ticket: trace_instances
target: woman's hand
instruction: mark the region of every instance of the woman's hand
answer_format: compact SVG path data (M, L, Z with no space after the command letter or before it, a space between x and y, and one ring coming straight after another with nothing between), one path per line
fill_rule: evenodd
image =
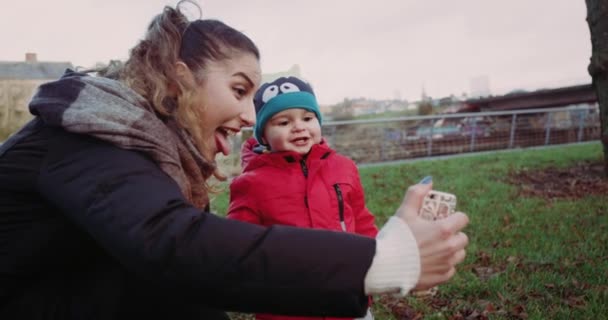
M427 184L417 184L409 187L402 203L395 215L404 220L410 228L418 244L421 264L420 277L415 289L419 290L426 289L447 281L455 274L455 266L463 261L465 257L465 248L468 243L468 237L461 231L469 222L468 218L463 212L457 212L442 220L430 221L421 218L418 214L425 196L432 188L432 183Z

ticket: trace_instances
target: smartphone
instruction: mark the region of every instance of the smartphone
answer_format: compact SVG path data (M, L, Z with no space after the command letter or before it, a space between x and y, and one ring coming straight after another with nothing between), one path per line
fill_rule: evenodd
M432 190L424 197L422 208L420 210L419 215L425 219L430 220L436 220L445 218L454 213L456 208L456 196L449 193Z

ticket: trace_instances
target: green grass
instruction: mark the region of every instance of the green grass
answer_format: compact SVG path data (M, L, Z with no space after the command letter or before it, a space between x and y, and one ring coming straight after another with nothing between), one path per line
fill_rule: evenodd
M433 175L434 189L458 195L458 209L470 215L470 225L465 229L470 239L466 260L459 268L458 274L448 283L440 286L439 295L429 299L408 297L397 302L383 297L377 300L374 309L377 319L396 319L418 315L425 319L478 318L474 315L486 316L492 319L601 319L608 313L608 216L608 195L592 195L576 200L551 200L519 197L517 187L506 182L507 174L512 171L541 169L547 167L566 167L584 160L598 160L602 158L601 145L597 143L556 147L539 150L528 150L469 157L414 162L406 164L364 168L360 170L368 207L376 215L378 224L382 225L394 212L401 200L405 189L427 175ZM225 212L227 205L227 194L222 193L211 203L216 212Z

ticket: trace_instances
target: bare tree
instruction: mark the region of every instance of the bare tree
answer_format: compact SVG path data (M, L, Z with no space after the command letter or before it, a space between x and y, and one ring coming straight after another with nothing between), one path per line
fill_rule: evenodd
M350 120L354 119L354 114L353 101L347 98L344 98L343 102L339 103L335 105L331 108L331 112L329 114L333 120L339 121L344 120Z
M598 100L600 112L600 134L604 152L605 177L608 177L608 0L586 0L587 12L587 20L590 31L592 47L592 53L589 66L588 71L592 78L593 84Z
M433 106L430 100L422 100L418 105L418 115L432 115L433 113Z

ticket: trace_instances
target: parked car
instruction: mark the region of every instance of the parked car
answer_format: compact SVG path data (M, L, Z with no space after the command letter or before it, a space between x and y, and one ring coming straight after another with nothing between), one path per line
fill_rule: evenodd
M490 136L493 130L493 121L487 117L479 116L477 117L467 117L462 119L460 125L460 131L462 135L467 136L472 136L474 133L476 137L486 137Z

